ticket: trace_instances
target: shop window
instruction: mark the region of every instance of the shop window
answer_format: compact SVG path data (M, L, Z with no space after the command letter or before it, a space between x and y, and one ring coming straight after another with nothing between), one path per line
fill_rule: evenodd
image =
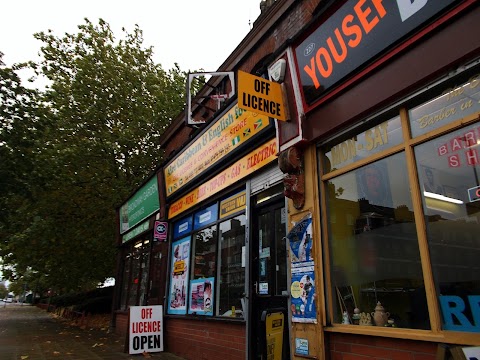
M480 332L480 235L480 186L479 182L480 162L480 128L478 123L450 133L415 147L415 153L427 230L428 243L435 285L445 330ZM459 96L464 95L471 89L473 81L458 90ZM470 95L477 96L476 100L478 104L478 92Z
M472 75L465 83L458 85L454 85L446 89L443 87L438 90L439 94L435 97L427 102L410 110L409 115L412 136L415 137L436 129L448 124L456 120L461 119L480 110L480 74Z
M217 233L217 226L215 225L194 233L193 252L192 279L205 278L215 276L216 266Z
M401 152L331 179L327 183L327 192L331 285L334 315L332 322L365 325L369 322L375 326L375 318L372 313L379 304L384 308L392 325L404 328L428 329L430 325L412 202L408 180L405 153ZM378 320L383 325L387 324L387 317Z
M241 191L177 221L173 225L174 241L172 245L170 284L167 313L182 315L189 314L211 316L243 317L241 300L245 289L245 266L244 262L245 240L245 191Z
M142 240L126 248L126 253L124 259L124 267L123 282L121 287L122 291L120 298L120 304L119 308L122 310L127 310L128 306L145 305L148 291L148 276L150 241L148 240Z
M241 300L244 295L245 289L245 265L244 261L245 243L245 234L246 216L243 214L223 222L219 225L220 233L219 239L220 245L219 267L220 271L220 276L217 306L217 314L225 316L235 316L242 308Z

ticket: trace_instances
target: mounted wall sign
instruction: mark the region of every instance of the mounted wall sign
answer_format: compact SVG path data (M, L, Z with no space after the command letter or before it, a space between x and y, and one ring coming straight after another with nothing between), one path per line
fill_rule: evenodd
M274 82L268 80L242 71L238 71L238 104L239 108L262 114L279 120L285 121L288 119L283 96L282 88L281 84Z
M302 91L306 104L311 105L317 100L328 90L352 73L358 71L365 64L421 26L451 5L461 1L455 0L430 1L426 0L367 1L361 0L349 0L316 29L301 43L296 47L295 52Z

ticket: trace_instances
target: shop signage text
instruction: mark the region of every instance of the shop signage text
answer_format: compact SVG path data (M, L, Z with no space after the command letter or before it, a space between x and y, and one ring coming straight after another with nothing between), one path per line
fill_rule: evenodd
M145 222L136 227L132 230L126 234L122 237L122 243L124 243L143 233L144 232L148 231L149 227L149 221L145 221Z
M440 95L415 108L411 109L409 112L412 134L415 137L421 135L464 117L474 114L480 110L480 74L476 74L470 78L467 82L461 85L445 89Z
M480 128L472 129L463 134L450 139L448 142L440 145L437 149L438 155L439 157L446 156L448 159L448 165L452 168L458 168L462 166L475 166L480 164L480 157L476 147L480 141Z
M229 216L229 215L239 211L245 209L246 205L246 193L247 192L243 191L239 193L234 195L227 199L223 200L220 204L220 218L223 218Z
M166 166L164 170L167 197L171 195L224 158L268 127L269 123L268 117L240 109L237 105L235 105L202 134L177 157Z
M310 105L316 100L320 98L324 92L377 56L382 52L412 31L455 2L455 0L436 1L432 0L398 0L394 1L372 0L349 0L341 8L321 25L295 49L297 63L300 74L300 79L306 103Z
M239 107L243 109L255 112L280 120L286 121L287 119L285 106L283 100L282 88L280 84L242 71L238 71L238 89Z
M444 321L444 330L459 331L480 332L480 295L474 295L468 296L467 304L461 297L453 295L441 296L439 298ZM470 309L470 312L473 319L473 322L468 319L466 313L467 305Z
M357 151L365 151L369 152L377 148L388 144L389 141L387 127L389 122L384 122L362 133L331 148L331 166L334 168L346 161L354 159L357 155Z
M168 223L166 222L159 221L155 221L154 230L154 239L160 241L164 241L167 239L168 229Z
M129 354L133 354L163 351L163 306L159 305L154 306L130 306L129 339Z
M195 189L172 204L169 209L169 219L181 213L194 206L198 203L217 193L266 165L277 158L277 150L276 139L272 139L263 145L247 155L216 176Z
M159 210L159 200L157 178L153 177L128 200L120 209L120 233L124 233L155 212Z

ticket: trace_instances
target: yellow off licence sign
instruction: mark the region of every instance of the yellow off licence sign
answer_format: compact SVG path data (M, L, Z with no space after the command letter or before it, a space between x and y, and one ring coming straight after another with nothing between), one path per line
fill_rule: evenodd
M238 71L238 104L239 108L262 114L279 120L286 121L287 119L286 108L283 99L282 87L279 83L273 82L256 76L242 71Z

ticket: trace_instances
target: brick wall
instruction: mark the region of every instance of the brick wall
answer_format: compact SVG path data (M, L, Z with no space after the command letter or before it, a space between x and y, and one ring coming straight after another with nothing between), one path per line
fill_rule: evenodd
M165 328L164 329L165 335L164 340L165 346L165 350L186 359L205 360L244 360L246 357L245 349L246 339L246 329L244 323L234 323L230 322L206 320L172 319L171 318L164 321Z
M364 360L371 359L394 360L435 360L437 348L437 344L428 342L367 336L348 334L326 333L326 341L329 351L331 360Z
M126 336L128 328L128 314L126 313L116 313L115 318L115 333L124 336Z

